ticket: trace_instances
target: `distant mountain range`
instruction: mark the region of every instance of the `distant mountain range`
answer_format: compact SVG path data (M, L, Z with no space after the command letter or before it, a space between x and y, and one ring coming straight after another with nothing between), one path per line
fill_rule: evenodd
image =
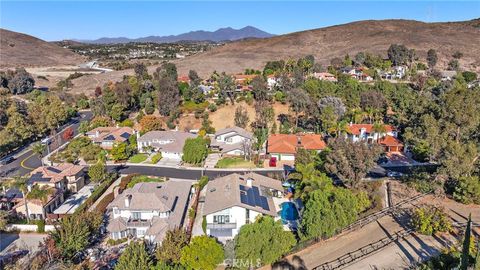
M240 29L234 29L230 27L225 28L221 28L213 32L200 30L177 35L161 36L151 36L132 39L124 37L111 38L107 37L101 38L94 40L75 40L83 43L100 44L111 44L137 42L170 43L184 41L211 41L215 42L240 40L250 38L267 38L275 36L252 26L247 26Z

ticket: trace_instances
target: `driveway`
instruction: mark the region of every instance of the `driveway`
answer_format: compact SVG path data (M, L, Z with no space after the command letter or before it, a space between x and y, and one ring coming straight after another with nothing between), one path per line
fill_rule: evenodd
M209 154L205 160L204 167L207 168L215 168L216 165L219 160L220 160L221 156L220 154L216 153L211 153L213 154Z
M181 159L167 158L162 158L159 162L155 163L160 166L175 167L181 164Z

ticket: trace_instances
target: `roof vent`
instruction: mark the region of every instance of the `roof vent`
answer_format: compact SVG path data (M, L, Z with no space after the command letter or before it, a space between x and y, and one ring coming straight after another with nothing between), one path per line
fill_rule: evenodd
M216 188L212 188L211 190L210 188L210 192L215 192L216 190Z

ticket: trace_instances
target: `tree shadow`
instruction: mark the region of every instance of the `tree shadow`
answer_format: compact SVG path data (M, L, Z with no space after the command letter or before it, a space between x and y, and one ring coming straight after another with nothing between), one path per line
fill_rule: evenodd
M305 264L303 259L296 255L294 255L290 261L286 259L276 262L272 264L272 269L275 270L306 270L308 269Z

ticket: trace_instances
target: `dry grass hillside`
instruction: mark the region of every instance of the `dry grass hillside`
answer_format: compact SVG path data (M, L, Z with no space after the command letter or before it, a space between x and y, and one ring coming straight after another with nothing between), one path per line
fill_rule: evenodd
M29 67L67 65L76 65L83 62L84 58L79 55L59 46L25 34L15 32L0 28L0 68Z
M214 70L225 71L231 73L241 72L246 68L262 68L267 61L279 59L296 58L311 54L320 62L327 65L333 57L342 57L347 54L354 55L361 50L380 54L386 56L386 52L389 46L394 43L403 44L410 48L414 48L421 59L425 59L427 51L431 48L436 49L439 56L439 66L445 66L455 51L460 51L464 55L460 62L466 67L480 68L480 29L475 21L448 23L425 23L416 21L400 20L384 20L382 21L363 21L283 35L265 39L235 42L205 53L188 58L178 62L179 71L185 72L189 69L195 69L201 74L207 74Z
M360 51L366 51L380 54L386 56L386 52L389 46L394 43L403 44L416 50L421 59L425 60L426 52L431 48L436 49L439 57L438 64L440 68L445 67L454 52L459 50L464 55L460 62L462 67L480 71L480 36L479 19L466 22L438 23L425 23L416 21L400 20L363 21L300 32L263 39L249 40L234 42L207 52L186 58L176 62L180 74L187 74L190 69L196 70L200 76L208 76L213 70L235 73L241 72L246 68L252 68L261 69L267 61L300 57L310 54L314 55L317 60L326 66L333 57L343 57L346 53L353 55ZM132 70L113 72L80 78L74 81L77 89L84 91L92 92L96 85L100 85L106 82L120 80L124 74L133 74ZM150 67L151 72L156 67Z

